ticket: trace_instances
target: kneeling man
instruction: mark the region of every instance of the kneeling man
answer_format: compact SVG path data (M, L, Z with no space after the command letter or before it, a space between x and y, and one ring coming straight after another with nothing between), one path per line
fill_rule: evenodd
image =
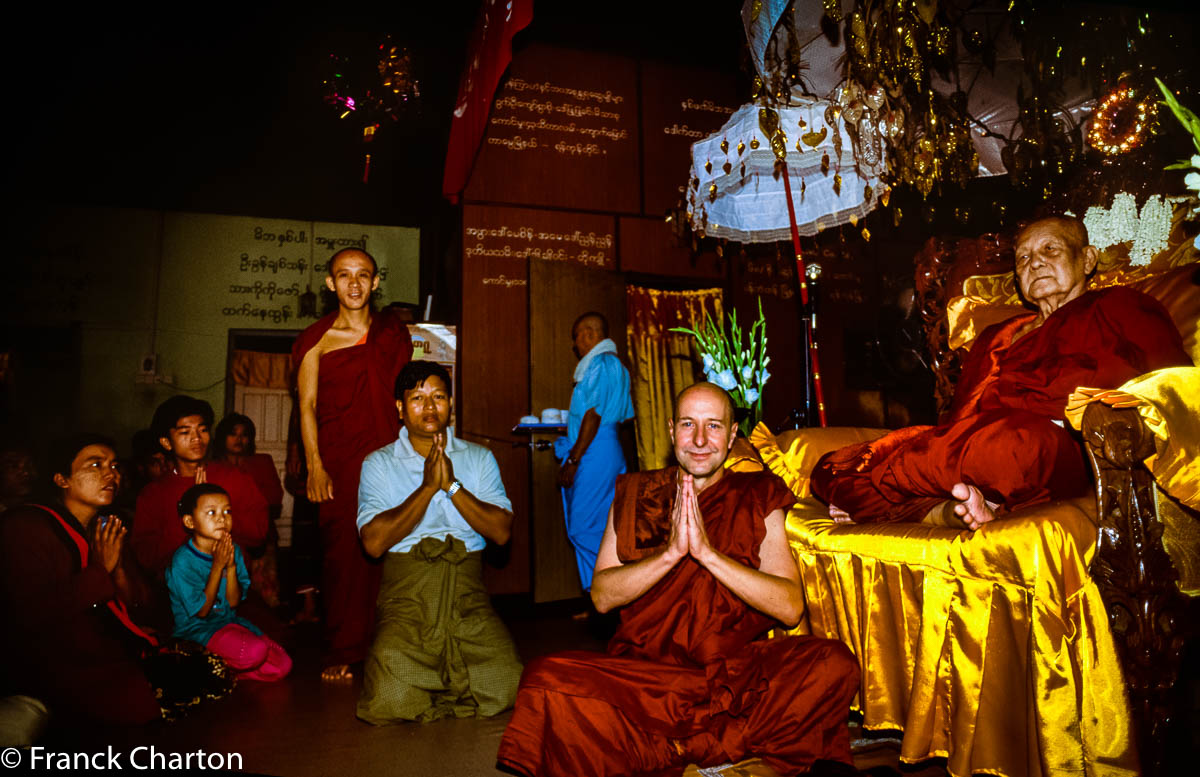
M604 654L576 650L537 659L524 672L514 712L499 749L499 764L526 775L635 775L680 772L689 764L707 767L757 756L782 774L796 774L820 758L850 762L847 716L860 674L852 652L838 641L806 637L763 638L769 629L797 624L805 604L797 567L785 537L784 512L795 500L783 481L768 472L734 473L722 468L737 432L729 395L713 384L701 383L684 390L677 399L670 429L679 466L620 477L600 549L591 595L600 612L622 607L621 624Z
M394 387L402 425L397 441L365 457L359 483L357 525L365 549L373 558L387 554L377 605L375 636L366 660L364 688L357 707L357 717L377 725L413 720L428 722L444 717L488 717L511 707L522 668L510 635L492 607L482 581L482 552L488 539L502 546L509 538L513 517L494 455L484 447L457 439L449 425L452 382L445 368L429 361L411 361L401 370Z

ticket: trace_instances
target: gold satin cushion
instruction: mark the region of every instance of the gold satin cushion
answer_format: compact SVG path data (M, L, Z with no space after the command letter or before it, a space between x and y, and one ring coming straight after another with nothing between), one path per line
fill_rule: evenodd
M1200 265L1194 262L1188 265L1156 271L1145 267L1130 268L1125 267L1097 274L1089 284L1089 290L1119 285L1127 286L1152 296L1162 304L1181 333L1185 349L1195 363L1200 364L1200 280ZM1014 273L969 277L963 284L963 295L951 299L947 306L948 344L951 349L969 346L986 327L1030 310L1022 305L1017 292Z
M825 454L856 443L874 440L886 434L888 430L856 427L833 427L787 430L775 436L764 423L759 423L751 433L749 439L765 466L773 473L782 478L799 500L811 496L810 475L818 460Z
M914 523L836 524L816 500L804 500L787 513L787 535L798 562L807 605L806 618L794 632L838 639L853 649L863 671L856 707L862 712L864 729L903 729L900 760L910 763L943 756L950 775L985 774L1034 777L1136 774L1137 764L1124 681L1102 598L1087 570L1095 547L1094 496L1025 508L973 532Z

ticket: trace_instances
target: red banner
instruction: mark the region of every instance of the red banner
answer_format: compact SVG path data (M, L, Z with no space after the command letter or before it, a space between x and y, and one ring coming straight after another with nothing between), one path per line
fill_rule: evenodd
M444 174L443 194L455 204L465 186L485 131L493 97L501 78L512 59L511 42L516 33L528 25L533 19L533 0L485 0L471 39L466 67L462 77L451 127Z

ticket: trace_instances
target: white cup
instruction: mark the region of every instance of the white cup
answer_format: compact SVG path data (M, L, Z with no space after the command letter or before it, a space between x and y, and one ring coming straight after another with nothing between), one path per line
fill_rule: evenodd
M542 410L541 419L542 424L557 424L562 422L562 414L560 410L552 408Z

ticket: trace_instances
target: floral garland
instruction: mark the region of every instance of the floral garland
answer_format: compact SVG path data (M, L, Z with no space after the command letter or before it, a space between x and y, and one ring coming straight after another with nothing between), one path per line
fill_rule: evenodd
M757 425L762 413L762 391L771 374L767 369L771 359L766 353L767 340L761 297L758 301L759 318L746 334L737 323L736 310L728 315L729 332L728 336L719 322L712 320L706 313L703 325L698 330L676 326L669 331L690 334L695 338L702 358L706 379L730 393L735 406L748 411L747 431Z
M1173 206L1170 200L1157 195L1149 197L1142 207L1140 213L1134 195L1127 192L1121 192L1115 195L1110 208L1095 206L1088 209L1083 218L1090 244L1101 250L1123 243L1131 243L1129 254L1131 266L1147 266L1156 254L1168 247L1172 223Z

